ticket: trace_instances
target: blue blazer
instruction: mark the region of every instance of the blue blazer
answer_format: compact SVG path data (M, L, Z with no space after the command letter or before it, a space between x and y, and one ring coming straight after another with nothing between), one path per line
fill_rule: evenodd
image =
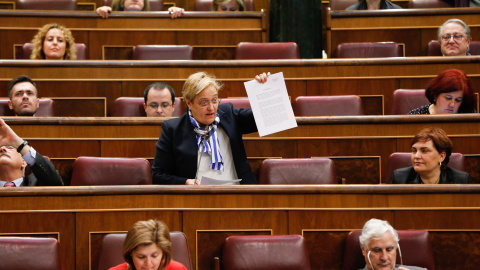
M168 184L185 184L186 180L195 178L197 169L198 149L196 142L196 135L187 113L180 117L162 122L161 136L156 144L156 151L154 161L152 168L152 180L153 184L159 184L163 185ZM238 178L242 179L241 184L258 184L248 162L247 157L243 143L242 135L249 133L256 132L257 128L255 122L251 109L234 109L232 103L220 104L217 112L220 118L219 126L222 127L229 138L235 167Z

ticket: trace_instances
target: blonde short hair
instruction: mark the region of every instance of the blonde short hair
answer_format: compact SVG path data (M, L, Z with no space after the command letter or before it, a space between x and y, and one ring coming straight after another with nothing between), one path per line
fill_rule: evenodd
M33 43L33 49L31 54L30 59L36 60L47 59L43 50L43 44L46 36L49 30L54 28L58 29L63 32L66 44L65 53L63 59L68 60L76 60L77 56L76 55L76 50L74 46L75 42L71 31L62 25L54 23L50 23L52 24L47 24L40 28L35 36L31 42Z
M147 221L139 221L131 226L124 241L122 254L125 260L129 265L128 269L131 270L137 270L136 269L133 263L132 253L137 247L145 245L155 244L162 250L163 254L161 262L158 270L164 270L172 260L170 233L168 228L163 222L151 219Z
M246 9L244 0L213 0L212 3L211 7L211 11L217 11L219 6L225 5L231 1L236 1L239 7L239 11L245 11Z
M205 72L198 72L189 76L185 82L182 91L182 95L185 101L189 101L192 102L194 98L206 88L211 85L212 85L216 88L217 92L224 86L221 83L217 81L215 76L208 74Z

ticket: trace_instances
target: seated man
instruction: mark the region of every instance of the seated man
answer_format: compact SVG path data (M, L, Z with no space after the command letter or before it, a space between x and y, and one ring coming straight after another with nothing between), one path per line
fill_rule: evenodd
M459 19L448 19L438 30L438 41L440 42L442 55L445 56L463 56L470 55L468 52L471 40L471 32L469 26Z
M175 107L175 93L172 87L164 82L159 82L148 85L144 92L144 106L147 117L172 117Z
M8 91L9 99L8 104L10 109L14 111L16 116L34 116L39 106L38 92L35 84L31 78L25 75L21 75L11 80L8 86Z
M3 119L0 119L0 187L29 186L63 186L63 182L58 172L55 168L53 164L38 153L33 148L28 145L28 142L22 139L5 123ZM24 178L24 172L27 165L31 168L32 174Z
M381 270L379 269L388 270L426 270L423 268L412 266L403 266L396 264L396 260L397 248L400 249L398 235L395 229L386 221L373 218L366 222L363 228L361 236L359 238L363 256L365 257L366 267L362 270ZM401 250L400 252L400 259L401 257Z

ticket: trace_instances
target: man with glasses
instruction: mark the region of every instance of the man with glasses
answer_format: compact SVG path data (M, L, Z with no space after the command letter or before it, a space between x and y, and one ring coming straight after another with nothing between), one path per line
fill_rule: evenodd
M3 119L0 119L0 187L33 186L63 186L63 182L58 172L55 168L53 164L29 146L28 142L19 137L4 121ZM28 166L33 173L25 177L25 169Z
M175 107L175 93L172 87L164 82L159 82L148 85L144 92L144 107L147 117L172 117Z
M438 39L441 45L441 51L443 56L463 56L470 55L468 52L471 39L471 32L469 27L462 20L458 19L448 19L438 30Z

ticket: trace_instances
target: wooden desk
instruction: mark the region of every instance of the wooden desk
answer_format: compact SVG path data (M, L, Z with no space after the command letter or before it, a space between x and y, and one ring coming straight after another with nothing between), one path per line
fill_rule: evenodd
M225 238L230 235L261 234L302 234L306 239L312 269L340 269L343 257L343 239L349 231L361 228L367 220L373 217L388 220L397 230L416 229L429 230L437 269L474 269L478 263L479 251L477 243L480 239L480 186L474 185L415 186L397 185L362 185L348 186L337 185L333 186L257 186L219 187L155 186L42 187L21 187L2 190L0 194L0 235L26 235L57 237L60 241L63 269L76 269L80 270L95 269L98 261L98 248L104 235L110 232L125 232L135 221L155 218L164 221L171 230L184 232L187 237L194 267L200 270L212 269L213 256L221 256L221 247Z
M453 18L457 18L463 20L471 29L473 40L480 36L480 8L442 8L440 9L414 9L392 10L362 11L327 11L327 55L330 57L336 57L336 48L340 43L353 42L372 42L393 41L398 43L405 44L405 56L422 56L426 55L427 45L430 40L437 40L437 29L447 20Z
M257 133L244 135L244 146L255 171L262 160L266 158L295 158L328 157L333 158L337 167L337 176L346 178L348 184L372 184L381 183L381 176L385 177L388 157L392 152L409 152L411 139L423 127L434 126L444 129L454 143L454 152L460 152L467 156L467 171L471 173L474 183L480 183L480 114L475 114L463 115L383 116L343 117L311 117L297 118L298 128L259 138ZM6 121L19 136L28 140L37 151L53 159L65 181L69 183L73 160L80 156L117 157L137 157L153 159L155 152L155 145L161 133L161 123L166 118L140 118L136 119L122 118L49 118L5 117Z
M473 85L480 85L480 56L446 58L442 57L417 57L393 59L386 58L378 59L283 60L203 61L64 61L0 60L0 95L7 96L7 84L13 78L22 74L29 74L37 84L40 96L57 97L107 97L107 114L111 113L113 102L119 96L134 96L141 97L146 86L153 82L160 81L169 83L175 90L177 96L181 96L183 84L190 74L200 71L205 71L213 74L226 85L220 93L220 98L246 96L244 82L265 71L283 72L290 98L294 101L297 96L330 95L362 95L364 101L368 99L366 110L368 114L383 114L383 108L388 115L392 94L395 89L423 89L428 81L442 71L451 68L457 68L466 72L473 81Z
M103 54L108 53L108 48L113 49L117 46L152 45L193 45L198 59L232 59L232 53L237 43L244 41L259 42L268 42L265 25L265 15L261 12L224 13L214 12L186 12L181 18L173 20L167 12L126 12L112 13L108 19L103 19L93 12L79 12L27 11L15 10L13 11L0 11L0 38L1 44L0 59L14 59L15 45L21 45L32 40L38 28L48 23L56 22L65 26L71 30L76 42L85 43L87 47L87 59L104 59ZM106 46L106 52L102 49Z

